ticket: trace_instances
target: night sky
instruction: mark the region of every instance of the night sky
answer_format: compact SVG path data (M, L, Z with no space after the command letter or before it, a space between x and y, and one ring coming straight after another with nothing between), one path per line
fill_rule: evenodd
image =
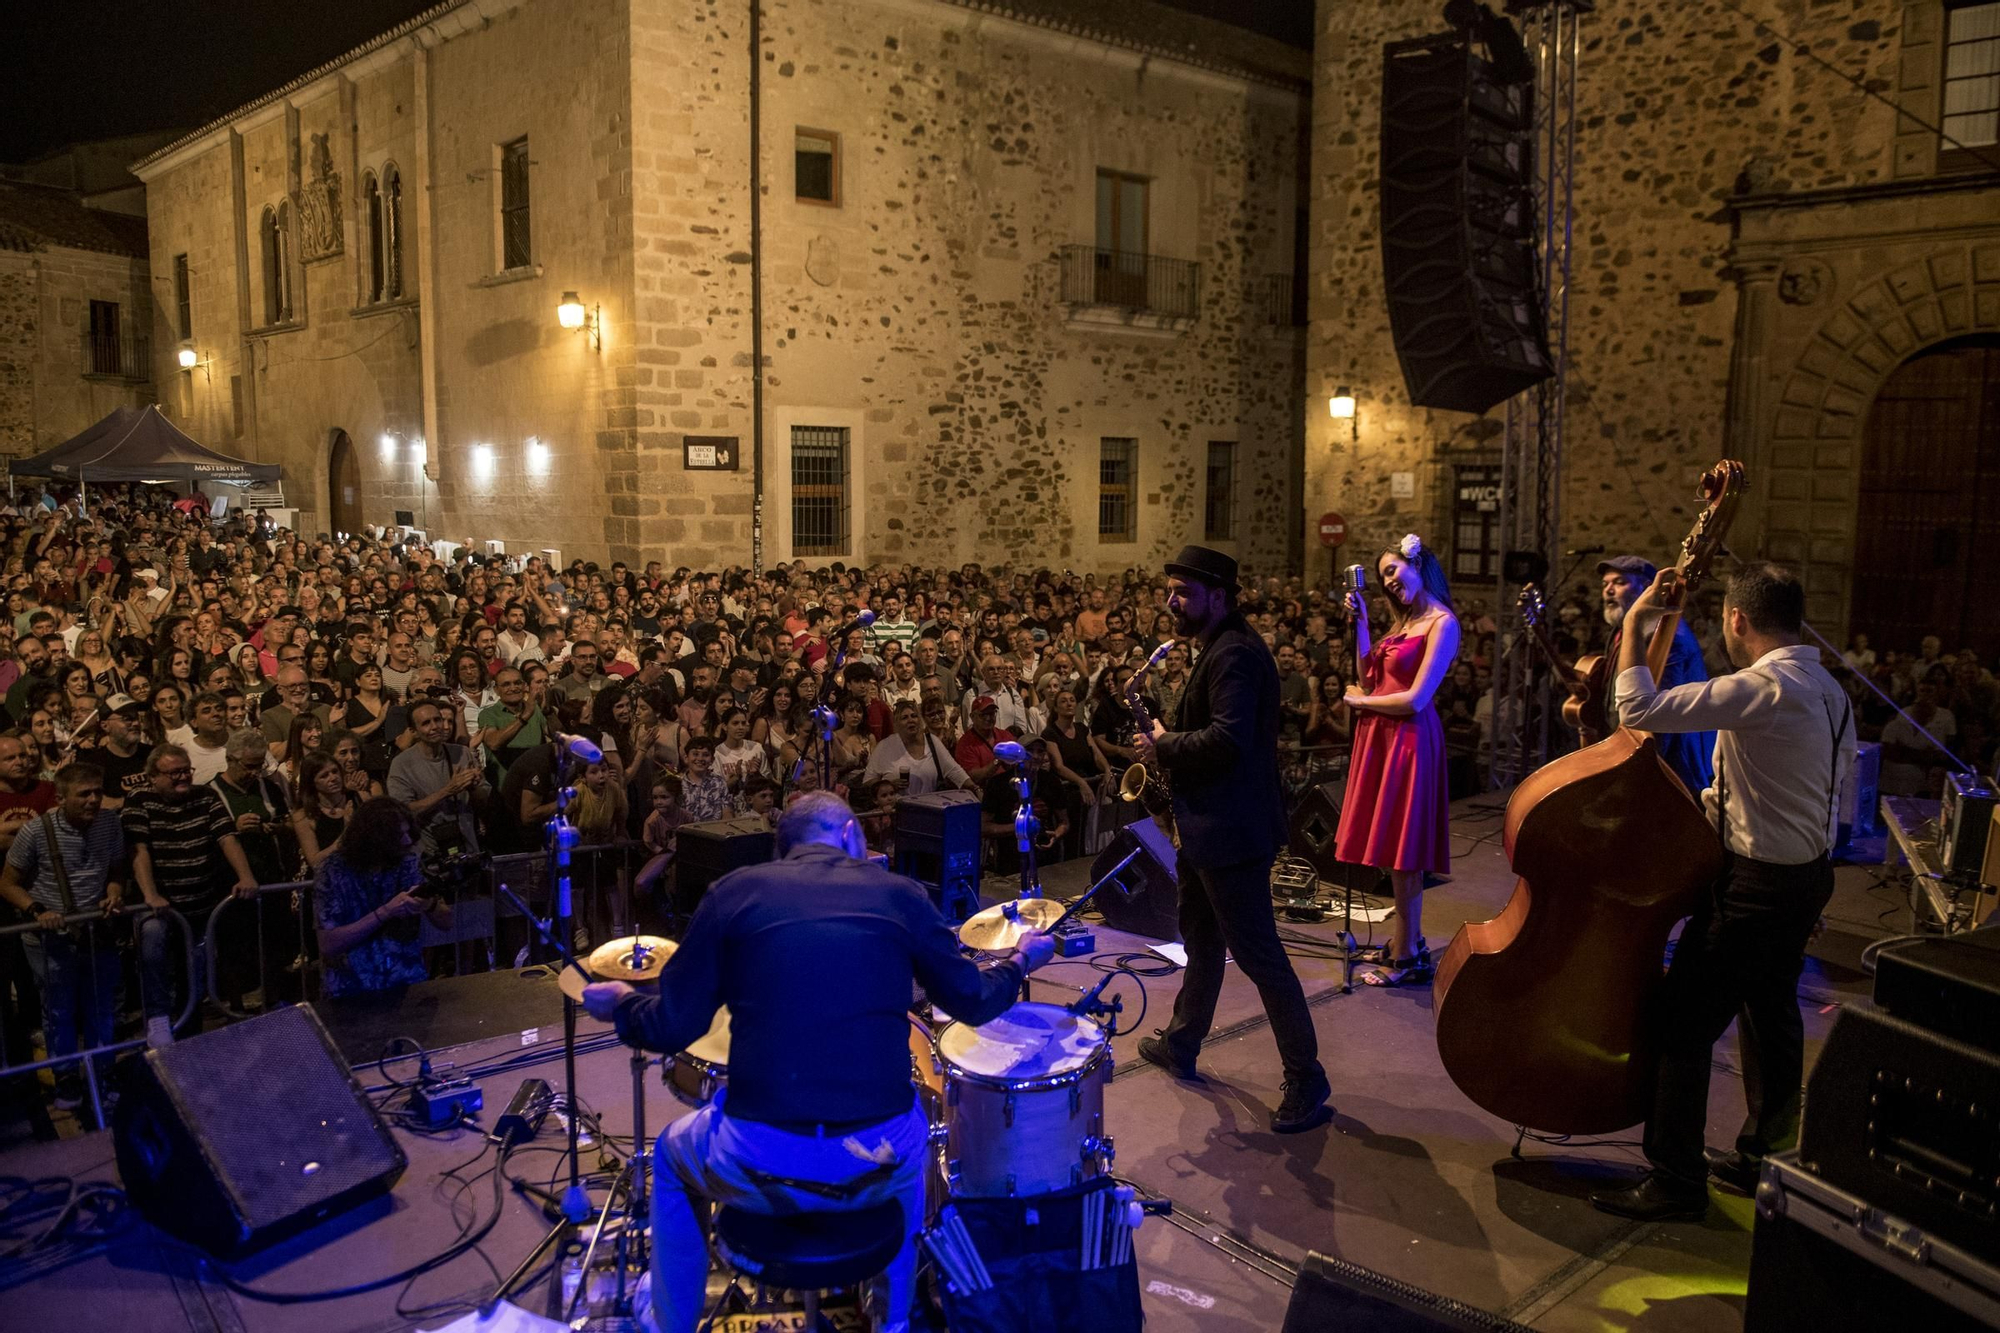
M0 47L0 161L20 161L72 142L166 128L193 129L341 54L431 6L434 0L341 0L331 4L281 0L42 0L38 7L13 6ZM1313 0L1159 0L1174 7L1246 27L1297 46L1310 48Z

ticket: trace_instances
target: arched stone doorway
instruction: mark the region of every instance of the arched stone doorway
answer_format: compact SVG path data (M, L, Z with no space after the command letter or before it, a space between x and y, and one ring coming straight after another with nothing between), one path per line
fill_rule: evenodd
M361 493L358 454L345 430L335 429L332 433L328 464L329 530L333 534L359 532L362 522Z
M1925 635L1938 634L1947 650L1970 646L1989 662L2000 648L2000 620L1992 581L2000 562L2000 334L1960 338L1932 346L1903 361L1886 379L1868 411L1864 433L1856 523L1850 628L1869 635L1875 648L1914 651Z

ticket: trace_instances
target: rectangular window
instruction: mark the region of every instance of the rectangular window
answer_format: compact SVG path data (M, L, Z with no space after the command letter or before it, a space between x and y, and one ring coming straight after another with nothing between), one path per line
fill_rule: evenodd
M532 265L528 139L524 136L500 147L500 206L502 241L502 268L507 271Z
M1100 169L1097 174L1096 223L1096 301L1142 309L1147 306L1148 180L1135 175Z
M101 375L119 375L123 373L120 340L120 306L115 302L92 300L89 307L89 358L90 373Z
M795 131L795 196L799 201L840 206L840 171L839 136L831 132L801 128Z
M842 427L793 426L791 435L792 543L794 557L849 556L849 429Z
M1213 441L1208 444L1206 471L1206 488L1204 533L1207 540L1224 541L1234 540L1235 476L1236 444L1232 442Z
M1490 581L1497 577L1500 561L1498 545L1499 490L1501 470L1498 465L1460 465L1456 470L1451 578Z
M1098 533L1102 542L1130 542L1136 540L1137 480L1136 476L1137 448L1135 439L1106 437L1101 440Z
M1991 169L1991 152L1982 155L1968 150L1992 149L2000 145L2000 0L1984 0L1950 6L1946 14L1942 128L1949 139L1940 145L1940 167L1946 169Z
M191 320L191 291L189 274L188 255L183 253L173 257L173 279L176 305L178 337L185 340L192 337Z
M244 396L242 375L231 375L230 382L232 422L232 437L240 439L244 433Z

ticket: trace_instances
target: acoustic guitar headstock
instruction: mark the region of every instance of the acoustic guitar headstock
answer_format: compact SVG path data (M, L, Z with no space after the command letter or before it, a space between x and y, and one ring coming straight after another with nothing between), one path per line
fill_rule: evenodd
M1747 484L1744 464L1735 460L1722 460L1703 473L1698 490L1706 503L1683 542L1675 567L1684 586L1691 589L1706 578L1735 516Z

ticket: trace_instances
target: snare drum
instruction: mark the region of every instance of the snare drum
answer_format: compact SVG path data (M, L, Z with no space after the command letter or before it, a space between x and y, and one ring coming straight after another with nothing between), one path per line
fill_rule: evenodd
M720 1008L709 1031L683 1051L668 1057L663 1064L663 1077L677 1099L690 1107L699 1109L713 1101L717 1092L726 1087L731 1031L730 1013L727 1006Z
M708 1033L663 1063L663 1078L677 1099L697 1109L711 1102L718 1091L727 1086L731 1028L729 1010L722 1007ZM928 1118L934 1123L939 1120L944 1089L944 1076L930 1030L912 1015L908 1040L911 1062L912 1081Z
M947 1151L953 1193L975 1196L1031 1195L1065 1188L1108 1171L1114 1148L1103 1127L1103 1098L1112 1068L1108 1037L1099 1025L1056 1005L1023 1001L982 1027L955 1022L941 1032L936 1048L944 1068Z

